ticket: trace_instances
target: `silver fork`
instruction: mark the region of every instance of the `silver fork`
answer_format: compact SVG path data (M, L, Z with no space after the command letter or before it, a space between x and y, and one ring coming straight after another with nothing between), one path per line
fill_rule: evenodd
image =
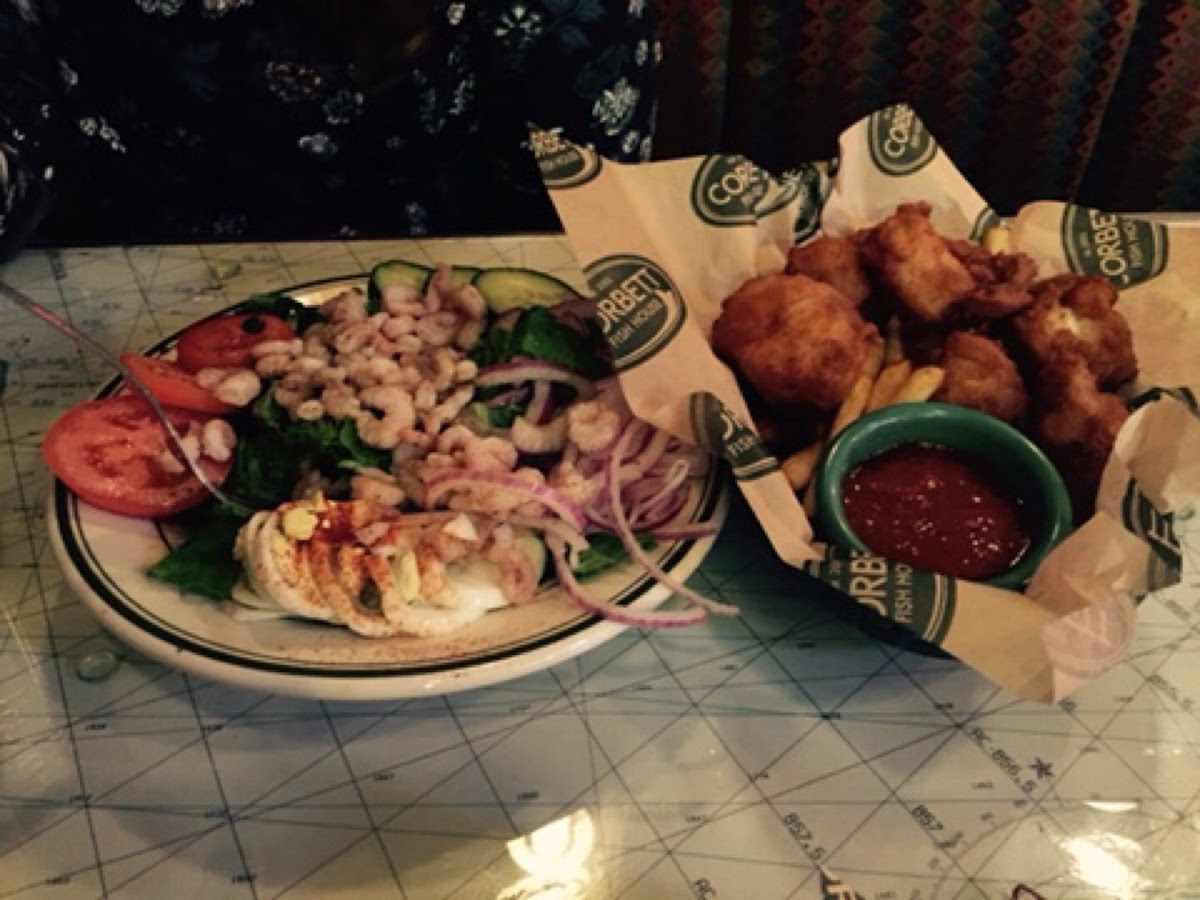
M185 449L181 436L167 415L161 404L148 388L144 381L123 364L119 358L96 340L82 332L47 308L0 278L0 293L77 342L81 347L95 352L106 362L120 373L124 380L146 400L165 432L170 442L190 471L217 500L242 515L249 516L255 511L252 507L235 499L213 482L196 461Z

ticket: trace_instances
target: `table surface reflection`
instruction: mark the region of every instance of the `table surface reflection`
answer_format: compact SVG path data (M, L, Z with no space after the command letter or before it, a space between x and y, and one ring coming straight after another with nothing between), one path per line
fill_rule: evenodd
M669 633L626 632L573 660L505 684L443 696L365 703L296 699L223 686L153 663L108 637L69 591L48 544L44 508L50 481L37 456L40 436L56 415L110 377L104 363L13 306L0 306L0 413L5 463L0 481L0 897L669 898L997 898L1027 885L1045 898L1200 897L1200 723L1196 585L1151 598L1141 607L1137 643L1125 661L1063 703L1049 708L1015 700L956 662L912 653L868 637L777 559L740 501L691 584L742 607L740 618ZM26 252L0 273L114 349L145 346L207 312L262 290L366 270L383 258L538 267L577 278L569 251L557 236L466 240L109 248Z

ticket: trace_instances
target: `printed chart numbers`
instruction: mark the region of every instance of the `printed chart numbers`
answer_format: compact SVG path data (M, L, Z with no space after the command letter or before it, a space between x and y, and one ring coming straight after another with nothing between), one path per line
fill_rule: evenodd
M939 852L930 856L926 865L932 882L927 893L916 891L913 895L937 900L956 896L957 886L964 877L971 878L977 873L960 864L967 854L989 839L1002 838L1025 819L1025 812L1030 806L1029 801L1018 799L1010 803L1016 815L1008 816L989 810L971 815L963 821L961 829L949 830L929 804L918 804L909 810L911 816L930 836ZM872 900L882 900L882 895L877 895ZM1028 873L1023 876L1030 879L1033 873Z
M1032 778L1026 770L1026 765L1017 759L1013 752L995 741L991 735L981 726L973 726L965 730L966 736L978 745L990 759L1019 790L1028 795L1034 792L1039 786L1039 782L1050 774L1050 770L1041 767L1050 765L1042 762L1039 758L1030 764L1036 771Z
M813 863L818 865L827 859L828 853L827 849L819 843L811 830L805 824L797 813L790 813L783 817L783 823L801 850Z
M930 835L939 850L951 853L963 843L964 835L962 831L951 832L933 812L924 804L919 804L909 809L910 814L920 827Z

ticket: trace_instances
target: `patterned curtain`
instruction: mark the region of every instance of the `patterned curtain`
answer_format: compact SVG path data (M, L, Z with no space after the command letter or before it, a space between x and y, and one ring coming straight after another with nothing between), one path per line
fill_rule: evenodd
M734 0L659 0L660 28L664 49L659 76L658 118L655 138L656 156L666 158L711 152L722 147L731 32Z
M1010 213L1030 199L1067 199L1114 210L1196 208L1200 194L1200 0L753 0L660 0L665 50L657 157L721 150L741 152L772 170L836 155L839 131L879 106L898 101L910 103L967 176L1000 213Z
M1085 177L1081 194L1093 207L1117 211L1160 210L1200 211L1200 0L1143 0L1142 9L1121 74L1102 126L1093 161Z

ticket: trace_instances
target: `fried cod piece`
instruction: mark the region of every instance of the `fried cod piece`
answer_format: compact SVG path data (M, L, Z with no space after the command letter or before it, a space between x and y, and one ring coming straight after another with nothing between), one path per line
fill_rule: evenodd
M1016 423L1024 417L1028 406L1028 397L1023 382L1016 366L998 342L981 334L967 331L954 331L945 339L941 363L946 375L932 399L970 407L1010 423Z
M859 244L864 258L903 309L916 318L929 322L943 321L952 306L975 288L976 282L967 268L951 251L943 237L936 231L930 219L930 206L925 203L908 203L899 205L894 213L874 228L860 233Z
M1130 328L1115 306L1119 295L1115 286L1103 276L1068 273L1041 280L1032 286L1033 305L1013 318L1015 332L1036 364L1043 367L1059 352L1058 347L1063 344L1081 354L1101 387L1116 387L1132 379L1138 372Z
M805 406L829 410L839 405L851 390L867 356L868 342L880 340L876 328L862 318L851 301L832 286L803 275L775 274L750 279L724 301L721 313L714 324L712 339L715 352L731 364L769 404L786 407Z
M822 236L802 245L793 246L789 251L785 271L789 274L801 274L832 285L858 307L870 297L872 290L871 280L861 258L857 243L853 238L839 236Z
M1019 312L1032 304L1033 298L1030 288L1037 276L1036 262L1025 253L990 252L979 244L969 240L947 240L949 251L964 265L976 284L960 302L959 311L969 316L986 320L1003 318Z
M1034 406L1033 429L1035 439L1058 466L1071 493L1077 520L1090 515L1103 470L1119 431L1129 414L1126 404L1118 395L1101 391L1085 357L1069 340L1061 340L1052 344L1039 370Z

